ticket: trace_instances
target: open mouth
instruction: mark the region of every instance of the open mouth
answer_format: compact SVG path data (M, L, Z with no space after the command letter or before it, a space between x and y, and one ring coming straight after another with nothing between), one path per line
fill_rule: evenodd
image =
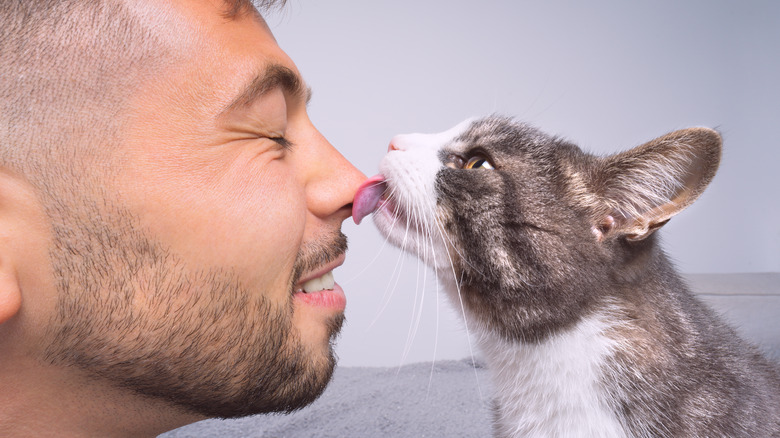
M303 293L313 293L325 290L333 290L335 285L334 275L332 271L329 271L322 275L304 282L298 286L296 292Z
M344 252L337 256L328 262L310 270L302 274L295 286L293 290L297 293L313 293L328 290L333 290L336 285L334 278L333 271L344 263L346 256Z
M324 265L315 271L305 274L293 289L295 301L299 303L322 308L328 308L339 311L343 311L346 304L346 298L342 289L334 279L333 270L343 264L345 260L345 255L343 253L331 262Z

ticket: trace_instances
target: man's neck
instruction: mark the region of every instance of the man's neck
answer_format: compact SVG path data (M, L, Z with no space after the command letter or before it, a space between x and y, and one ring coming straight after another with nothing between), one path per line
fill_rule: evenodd
M79 373L50 366L0 355L0 429L0 436L27 437L93 437L97 436L114 437L154 437L161 433L203 419L190 414L185 414L163 402L140 397L134 394L85 377Z

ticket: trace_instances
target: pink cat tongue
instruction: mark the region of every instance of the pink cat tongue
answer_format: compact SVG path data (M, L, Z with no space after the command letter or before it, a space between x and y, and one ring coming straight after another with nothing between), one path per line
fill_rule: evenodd
M381 197L386 188L385 178L381 175L376 175L365 181L358 189L353 201L352 216L355 223L359 225L362 219L375 211L379 203Z

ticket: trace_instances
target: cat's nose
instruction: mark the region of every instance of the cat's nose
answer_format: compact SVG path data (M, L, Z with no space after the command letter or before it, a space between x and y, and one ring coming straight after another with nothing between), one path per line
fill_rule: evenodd
M388 147L387 152L395 151L399 150L403 150L399 145L397 141L397 137L394 137L391 141Z
M404 151L408 150L414 142L413 136L408 134L403 134L401 135L397 135L392 138L388 147L387 152L396 151Z

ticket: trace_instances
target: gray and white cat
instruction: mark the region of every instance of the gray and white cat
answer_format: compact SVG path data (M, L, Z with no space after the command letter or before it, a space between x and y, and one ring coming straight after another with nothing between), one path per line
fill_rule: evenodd
M720 162L721 137L706 127L676 131L630 150L608 157L591 156L572 144L507 118L490 117L465 122L446 132L433 135L412 134L395 137L379 167L381 174L361 186L352 207L356 223L373 212L376 226L391 242L417 255L433 268L456 306L462 307L495 384L494 433L502 437L780 437L780 371L694 297L660 248L654 232L701 194L713 177Z

